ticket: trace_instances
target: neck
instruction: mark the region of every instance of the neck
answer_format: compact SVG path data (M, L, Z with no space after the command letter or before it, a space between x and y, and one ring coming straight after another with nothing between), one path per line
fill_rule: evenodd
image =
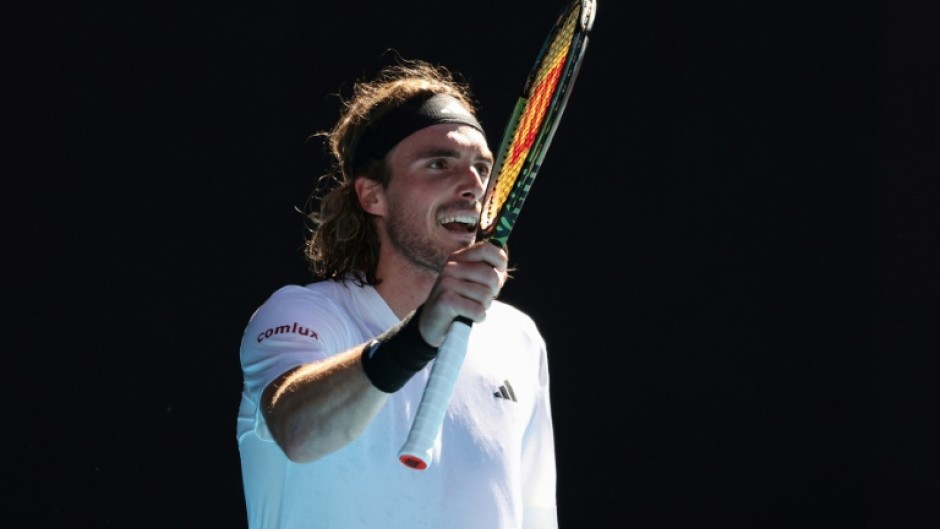
M384 254L380 259L377 274L381 281L376 290L382 297L397 316L402 319L415 310L426 300L436 280L438 274L421 268L410 262Z

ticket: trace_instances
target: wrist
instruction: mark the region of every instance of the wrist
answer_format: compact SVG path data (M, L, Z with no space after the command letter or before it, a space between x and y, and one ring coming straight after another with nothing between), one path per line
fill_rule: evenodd
M405 385L416 373L424 368L437 354L438 348L428 344L420 333L419 325L421 306L412 316L401 324L391 329L368 344L362 351L361 361L364 372L375 387L386 393L393 393Z

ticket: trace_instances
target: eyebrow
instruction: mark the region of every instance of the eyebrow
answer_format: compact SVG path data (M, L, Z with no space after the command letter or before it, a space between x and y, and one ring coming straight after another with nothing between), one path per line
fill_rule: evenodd
M458 150L449 148L435 147L432 146L415 154L415 159L421 159L441 157L458 159L462 156ZM479 155L474 155L475 158L492 163L495 160L491 154L483 154Z
M457 150L437 147L430 147L430 148L417 152L416 154L418 158L429 158L440 157L459 158L460 154Z

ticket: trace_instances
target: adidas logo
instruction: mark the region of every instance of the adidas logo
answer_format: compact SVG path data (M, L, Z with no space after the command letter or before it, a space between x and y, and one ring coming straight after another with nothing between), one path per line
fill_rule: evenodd
M494 397L506 399L511 400L514 402L518 402L515 395L512 387L509 381L505 380L503 384L499 387L497 391L493 393Z

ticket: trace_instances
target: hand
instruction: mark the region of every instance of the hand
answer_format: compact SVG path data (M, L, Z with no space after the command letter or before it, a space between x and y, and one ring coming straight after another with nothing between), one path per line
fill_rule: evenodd
M426 301L422 310L419 328L423 337L430 345L438 346L442 343L451 324L460 315L476 323L484 320L488 309L508 278L508 256L506 250L484 241L452 253L439 275Z

